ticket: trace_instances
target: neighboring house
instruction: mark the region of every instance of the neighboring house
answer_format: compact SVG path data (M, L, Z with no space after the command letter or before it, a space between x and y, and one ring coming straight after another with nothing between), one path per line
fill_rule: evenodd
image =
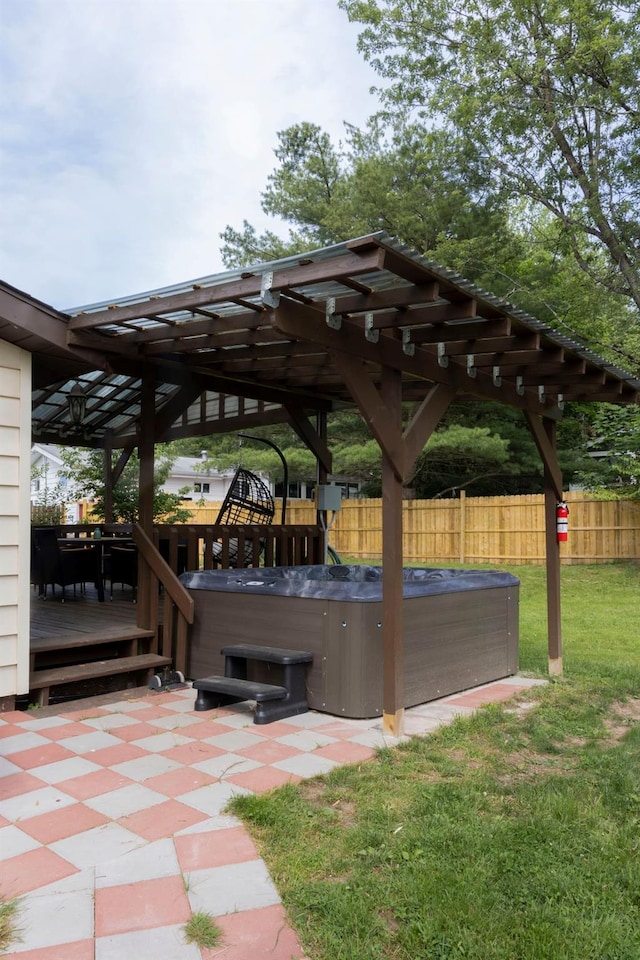
M186 457L177 457L162 488L166 493L181 494L183 498L195 501L223 501L235 473L234 469L219 471L203 467L208 455L203 451L200 458ZM269 485L268 477L260 475L263 480Z
M362 485L359 481L342 477L337 477L330 475L326 481L333 485L338 486L341 490L342 499L360 498ZM287 485L287 496L289 500L298 499L307 499L311 500L315 499L315 489L317 484L315 482L295 481L290 481ZM282 497L283 491L283 484L280 482L275 484L274 491L275 497Z
M51 444L34 444L31 449L31 489L30 498L32 504L38 504L47 503L57 499L67 488L67 479L60 474L63 465L59 447Z
M220 471L204 468L207 454L203 451L200 457L177 457L162 488L165 492L183 496L185 500L210 502L223 500L234 476L235 469ZM64 495L68 485L67 479L62 475L63 463L59 447L51 444L34 444L31 450L31 504L45 504L64 500ZM76 504L68 504L67 509L67 523L80 522L81 518ZM270 487L270 482L268 476L259 474L262 480Z

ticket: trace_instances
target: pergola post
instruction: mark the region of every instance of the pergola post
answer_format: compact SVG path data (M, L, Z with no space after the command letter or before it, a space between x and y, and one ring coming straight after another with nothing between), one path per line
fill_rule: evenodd
M142 379L141 402L141 408L138 443L139 461L139 522L146 535L151 536L153 521L154 449L155 433L154 429L155 409L155 376L152 368L146 368Z
M563 499L562 476L557 459L556 425L553 420L527 414L526 418L535 442L544 464L544 499L547 605L548 653L548 667L550 675L557 676L563 673L560 580L560 549L556 533L556 513L557 503Z
M404 724L404 640L403 617L403 551L402 478L397 469L397 457L394 463L384 446L382 452L382 510L383 572L382 595L383 647L383 731L395 737L402 736ZM402 409L401 376L399 371L384 366L382 373L381 398L388 412L393 434L392 445L398 453L402 450Z
M545 532L546 554L548 642L548 664L549 674L553 676L561 675L563 671L560 581L560 545L557 539L556 528L556 514L557 502L562 499L562 491L558 494L550 472L545 465L544 486L545 508ZM555 455L556 449L556 426L554 421L544 420L544 428Z
M114 483L112 465L112 435L110 430L105 434L105 442L103 454L103 464L105 477L104 508L105 523L113 523L114 519L113 487Z

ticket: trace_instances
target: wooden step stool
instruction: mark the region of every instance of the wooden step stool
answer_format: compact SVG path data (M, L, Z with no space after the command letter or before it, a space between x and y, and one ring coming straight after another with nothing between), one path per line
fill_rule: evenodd
M312 661L313 655L309 652L249 644L236 644L222 648L221 652L225 657L225 675L208 677L194 681L193 686L198 692L194 709L199 712L236 702L256 700L254 723L263 724L307 712L308 706L306 695L305 672L306 665ZM277 664L282 667L282 685L262 683L246 679L248 661Z

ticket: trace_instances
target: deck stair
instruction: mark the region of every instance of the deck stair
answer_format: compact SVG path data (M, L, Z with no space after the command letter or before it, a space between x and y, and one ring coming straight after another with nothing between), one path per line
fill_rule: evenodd
M128 680L138 685L147 683L153 674L171 663L171 658L150 652L155 636L153 631L134 627L120 626L116 628L96 630L90 633L73 633L32 639L30 657L29 700L41 706L48 705L51 688L84 682L118 675L126 675Z
M225 675L208 677L194 681L193 686L197 693L194 710L203 711L236 702L255 700L254 724L264 724L300 714L308 711L305 677L306 666L314 657L310 652L250 644L235 644L221 648L225 659ZM281 683L265 683L247 679L249 662L265 665L277 665L281 674Z

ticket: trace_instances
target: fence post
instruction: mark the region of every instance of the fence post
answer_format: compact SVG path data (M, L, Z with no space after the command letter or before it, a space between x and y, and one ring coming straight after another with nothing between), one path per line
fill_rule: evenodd
M460 536L459 560L460 564L465 562L465 557L466 547L465 540L466 518L466 490L460 490L459 505L460 503L460 518L459 522Z

